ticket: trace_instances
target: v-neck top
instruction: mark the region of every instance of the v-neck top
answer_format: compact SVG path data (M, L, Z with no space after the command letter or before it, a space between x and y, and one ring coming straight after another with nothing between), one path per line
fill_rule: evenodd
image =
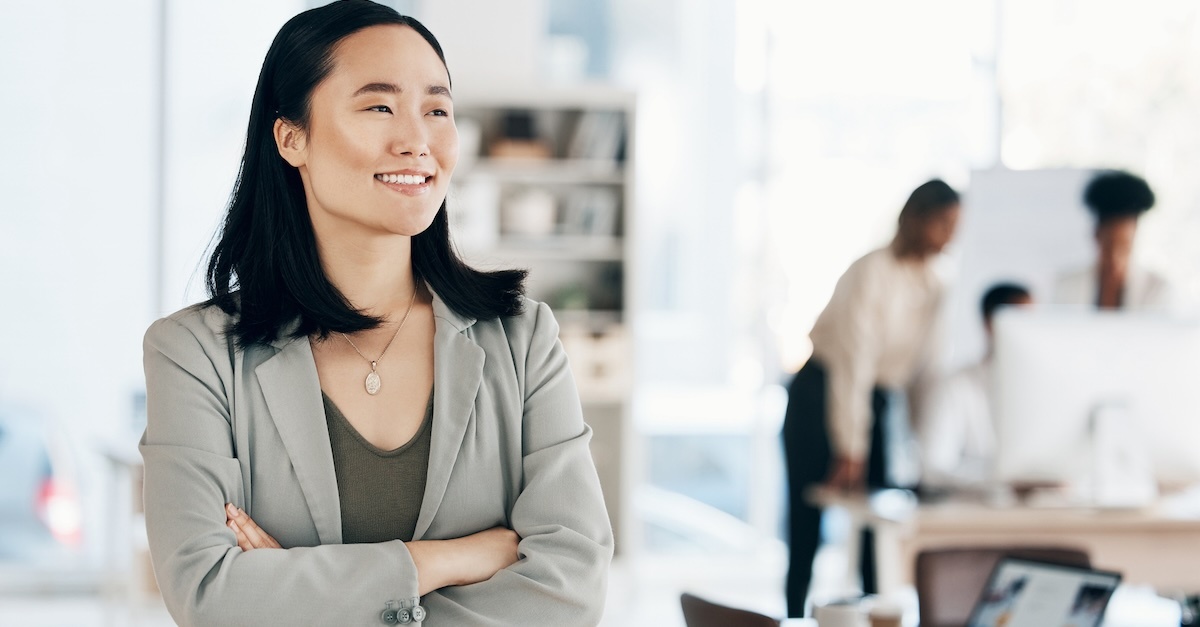
M343 543L373 543L395 540L412 541L425 489L430 451L433 402L431 393L424 420L416 433L407 443L393 450L383 450L368 442L350 423L329 397L322 393L339 494Z

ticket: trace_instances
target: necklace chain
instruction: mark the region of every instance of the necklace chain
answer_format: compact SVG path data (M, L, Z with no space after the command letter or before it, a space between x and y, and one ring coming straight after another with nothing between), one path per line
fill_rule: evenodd
M380 376L377 371L377 363L381 361L407 320L414 306L417 291L415 284L412 295L407 309L396 330L377 358L373 360L365 356L354 343L345 332L339 332L361 358L369 362L372 371L367 375L365 382L365 387L368 394L373 395L377 394L382 385Z

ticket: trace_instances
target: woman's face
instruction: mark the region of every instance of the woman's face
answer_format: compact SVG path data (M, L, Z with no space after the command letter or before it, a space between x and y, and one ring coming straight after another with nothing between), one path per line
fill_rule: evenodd
M307 130L291 130L285 122L276 122L276 136L282 156L298 168L304 185L309 212L318 237L377 235L415 236L428 228L445 197L458 155L457 131L454 123L449 76L435 50L414 30L403 25L373 26L346 37L335 48L333 69L312 93L309 124Z
M919 235L924 255L931 255L941 253L952 239L956 230L960 212L960 205L953 204L928 216L921 226Z

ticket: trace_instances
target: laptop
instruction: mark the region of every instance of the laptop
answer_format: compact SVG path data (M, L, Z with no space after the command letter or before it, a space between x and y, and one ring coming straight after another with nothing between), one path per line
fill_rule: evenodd
M1004 558L997 564L973 610L967 627L1099 627L1111 596L1122 579L1119 573L1012 558Z

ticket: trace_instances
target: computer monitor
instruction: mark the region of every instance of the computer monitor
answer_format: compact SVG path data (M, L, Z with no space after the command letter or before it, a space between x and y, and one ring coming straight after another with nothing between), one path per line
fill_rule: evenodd
M997 438L996 478L1007 483L1068 483L1091 479L1107 465L1122 461L1097 457L1099 449L1142 453L1143 464L1159 486L1179 486L1200 482L1200 321L1176 319L1158 315L1047 307L1002 310L995 319L992 406Z

